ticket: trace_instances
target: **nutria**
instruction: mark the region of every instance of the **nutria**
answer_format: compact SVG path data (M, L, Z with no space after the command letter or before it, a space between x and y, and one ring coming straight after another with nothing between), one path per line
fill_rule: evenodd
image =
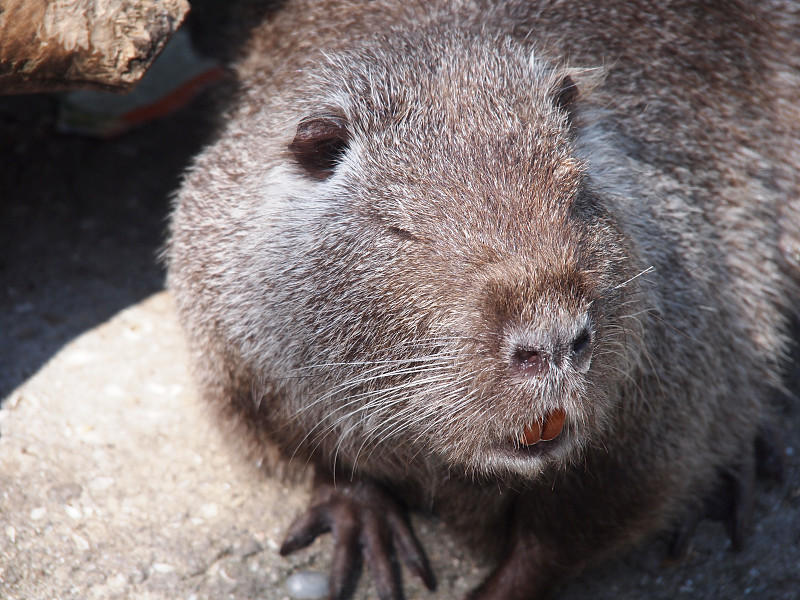
M779 2L602 1L590 3L468 0L448 2L290 1L258 28L238 68L242 89L217 140L197 158L176 201L168 248L169 284L188 335L202 392L240 432L259 461L314 466L317 491L308 513L292 525L281 551L293 552L329 529L336 535L330 597L346 597L362 550L381 598L400 597L392 556L397 555L431 588L435 582L403 511L430 510L496 557L498 567L470 598L507 599L542 598L566 577L659 531L675 530L672 552L680 553L695 522L712 507L727 519L735 545L745 535L761 430L769 421L769 399L785 349L787 320L796 300L798 225L778 215L798 215L796 96L796 20Z

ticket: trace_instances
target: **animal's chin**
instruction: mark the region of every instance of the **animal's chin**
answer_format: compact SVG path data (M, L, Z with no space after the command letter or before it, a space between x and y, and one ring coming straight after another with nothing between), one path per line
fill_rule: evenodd
M553 455L566 446L565 440L566 436L546 441L541 441L533 445L527 445L519 446L511 443L500 450L505 451L510 455L531 458L546 458Z
M519 483L531 482L554 467L565 464L576 451L577 440L571 433L564 431L557 438L528 445L521 445L518 440L510 439L504 443L497 443L484 447L474 462L474 467L470 471L490 479L504 480Z
M537 460L544 461L565 453L569 448L570 444L569 435L565 433L550 440L541 440L534 444L521 444L514 440L509 440L504 444L498 444L489 451L501 457L505 457L510 460Z

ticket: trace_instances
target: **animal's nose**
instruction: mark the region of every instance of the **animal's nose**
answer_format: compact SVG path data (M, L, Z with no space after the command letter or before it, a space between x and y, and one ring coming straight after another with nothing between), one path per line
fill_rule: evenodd
M546 328L528 328L513 334L510 357L510 367L525 376L545 376L551 368L571 368L580 372L587 372L591 361L592 347L592 334L590 324L587 317L583 316L570 323L560 323Z

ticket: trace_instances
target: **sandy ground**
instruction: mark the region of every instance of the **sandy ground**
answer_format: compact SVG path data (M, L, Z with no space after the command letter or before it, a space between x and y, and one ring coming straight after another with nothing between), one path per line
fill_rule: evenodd
M306 488L264 478L229 452L197 399L188 372L186 353L156 259L171 196L183 168L209 131L203 100L182 113L115 140L101 141L61 136L53 132L54 99L47 97L0 98L0 461L0 597L12 599L87 598L175 599L286 598L285 579L295 571L326 571L329 539L287 560L276 554L283 530L306 502ZM656 539L615 563L591 570L562 590L560 598L625 599L797 599L800 593L800 414L793 402L781 401L789 469L784 484L765 482L758 491L754 531L742 553L731 552L721 524L703 523L688 557L676 565L663 564L664 540ZM431 518L418 518L415 523L439 579L439 592L430 594L408 579L408 598L458 598L485 573ZM368 586L358 596L373 597Z

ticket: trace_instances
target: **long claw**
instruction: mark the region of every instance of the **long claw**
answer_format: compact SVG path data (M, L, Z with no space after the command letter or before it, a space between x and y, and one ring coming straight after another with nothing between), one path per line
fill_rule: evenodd
M690 542L703 515L701 507L694 507L687 513L683 519L677 526L673 532L672 538L668 550L668 559L673 560L679 559L686 556L689 548Z
M400 575L389 554L386 550L391 547L389 533L385 523L376 519L370 519L366 522L362 537L366 550L366 560L370 571L380 600L402 600Z
M280 551L283 556L306 546L323 533L330 531L335 539L328 594L332 600L344 600L352 596L360 576L363 556L370 570L380 600L403 600L401 573L395 555L431 590L435 588L435 580L424 553L408 523L404 507L377 484L366 482L335 485L323 476L315 478L314 497L306 513L297 519L290 527Z
M309 545L320 535L331 530L330 520L322 504L315 506L309 507L308 511L296 519L291 525L287 533L283 543L279 551L283 557Z
M395 516L389 520L394 546L401 560L412 573L420 579L428 590L432 591L436 590L436 581L423 550L408 524L404 519Z
M784 482L786 469L785 444L782 435L778 429L770 424L764 424L760 428L755 441L755 448L756 468L757 474L761 477L770 478L780 483Z
M358 528L354 526L345 526L337 529L332 559L329 583L329 592L331 600L343 600L350 597L355 591L361 572L361 559Z
M729 484L731 489L732 501L731 511L726 520L730 539L735 550L741 550L751 522L754 503L754 474L752 464L750 469L745 469L744 473L731 476Z

